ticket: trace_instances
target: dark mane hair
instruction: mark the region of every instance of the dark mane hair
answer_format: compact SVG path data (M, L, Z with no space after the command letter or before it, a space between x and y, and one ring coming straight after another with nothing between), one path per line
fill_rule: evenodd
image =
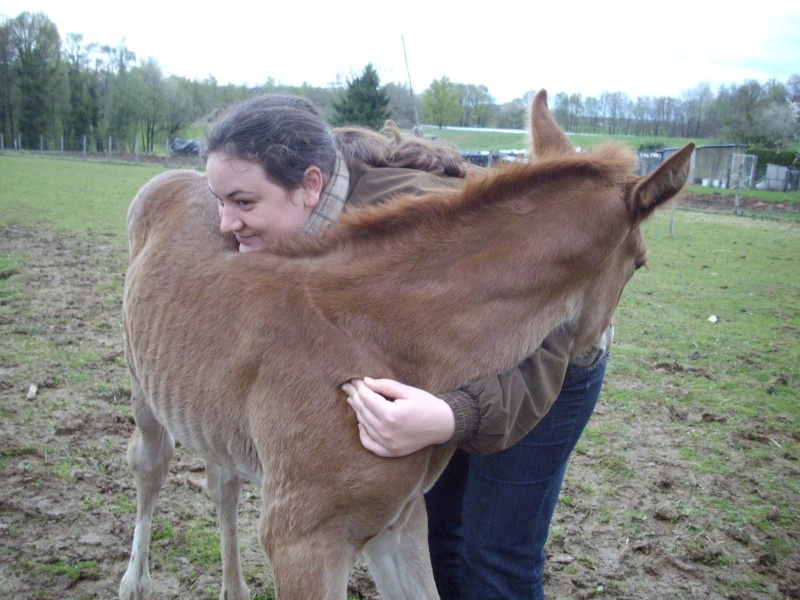
M394 122L388 121L379 133L365 127L342 127L333 129L335 143L347 162L357 160L374 167L388 167L407 168L429 172L440 176L463 177L467 174L468 164L455 149L420 138L403 134Z

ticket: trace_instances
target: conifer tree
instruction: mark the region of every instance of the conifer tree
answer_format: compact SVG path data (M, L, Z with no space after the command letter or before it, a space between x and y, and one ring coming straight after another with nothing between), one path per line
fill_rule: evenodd
M387 108L390 100L385 90L380 87L380 77L370 62L364 69L361 75L349 81L345 94L341 100L333 103L334 113L332 121L334 125L363 125L378 130L383 126L388 117L388 112Z

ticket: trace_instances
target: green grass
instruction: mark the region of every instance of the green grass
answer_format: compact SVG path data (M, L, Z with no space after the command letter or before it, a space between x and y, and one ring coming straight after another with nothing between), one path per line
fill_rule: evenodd
M742 190L740 195L744 196L762 199L766 201L779 202L790 202L800 204L800 193L796 192L786 192L754 190ZM731 199L731 208L733 205L733 199L736 194L735 189L724 189L698 185L691 185L686 187L686 192L691 194L710 195L716 194Z
M67 480L72 479L73 473L77 466L74 460L70 457L66 457L53 467L53 471L56 477Z
M619 342L636 330L638 342L634 348L621 344L619 353L638 363L677 360L687 369L695 369L694 376L681 378L710 408L763 416L765 409L775 414L799 414L788 399L790 388L777 380L780 371L795 371L800 363L800 346L796 342L800 319L796 303L790 299L800 297L800 280L797 269L800 258L800 238L796 225L737 218L679 214L674 237L670 240L665 215L660 215L643 229L649 248L648 269L639 271L627 289L617 313ZM744 390L761 396L774 382L777 386L767 407L737 402L733 394L740 396ZM663 379L663 373L654 372L649 378ZM714 314L720 319L714 324L707 320Z
M152 540L155 541L163 540L167 541L172 539L175 534L175 528L173 524L168 522L157 519L152 534Z
M0 357L23 364L47 362L50 369L47 376L58 382L91 381L94 365L103 359L98 354L81 350L80 344L68 345L53 344L46 334L47 323L43 322L38 325L27 325L13 328L10 333L5 335L4 348L0 353ZM32 381L38 381L40 374L33 370L28 371L23 365L22 373ZM1 309L0 315L5 314Z
M3 155L0 160L0 225L14 224L36 226L45 223L57 230L124 235L126 212L131 200L141 186L155 175L166 170L162 167L83 161L77 161Z
M205 568L214 568L221 564L221 560L220 539L218 527L214 520L209 522L199 522L191 526L186 532L183 541L184 545L183 547L188 556L190 562L198 566Z
M185 126L177 137L181 137L187 139L204 140L205 138L207 129L209 125L203 121L198 121Z
M111 506L111 510L115 513L120 515L135 514L137 510L137 500L131 495L121 495L116 503Z
M87 243L108 244L110 255L118 257L119 269L114 273L103 272L99 267L97 273L86 273L97 277L97 296L115 303L121 296L121 277L127 248L125 218L131 200L142 185L165 169L157 167L97 162L49 159L3 155L0 161L0 226L17 225L54 230L85 238ZM64 325L64 319L56 316L43 320L40 315L28 315L29 308L12 316L16 324L5 332L0 351L0 358L21 364L21 374L33 381L41 380L40 369L31 365L47 362L50 370L47 375L63 381L87 380L92 377L93 365L102 359L95 352L84 350L78 345L55 345L48 341L47 330L54 325ZM12 256L0 254L0 315L12 319L10 304L12 299L26 294L25 277L22 267L27 259L24 255Z
M19 272L20 261L18 259L0 255L0 308L11 301L17 292L14 281L16 276Z
M645 417L658 406L685 418L673 421L682 445L676 450L683 465L694 473L735 479L745 472L758 481L758 496L728 505L721 511L729 521L750 523L768 533L797 522L798 488L775 461L785 455L798 457L798 443L791 437L800 422L800 281L800 228L795 224L678 211L674 238L669 237L667 215L659 215L643 228L648 247L648 268L640 270L628 286L615 316L616 336L602 401L632 419ZM623 461L611 459L618 450L607 446L613 438L608 425L590 424L579 448L603 453L596 461L597 470L625 472ZM771 521L750 512L771 514ZM714 324L707 319L714 314L719 319Z
M58 576L66 576L70 581L74 582L83 579L95 579L99 578L99 569L96 561L92 560L88 561L75 562L62 560L52 563L28 565L30 567L51 577Z

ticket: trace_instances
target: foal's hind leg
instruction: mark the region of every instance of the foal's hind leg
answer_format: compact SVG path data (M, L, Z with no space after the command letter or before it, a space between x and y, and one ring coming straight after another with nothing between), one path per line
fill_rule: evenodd
M120 584L119 594L120 600L146 600L150 598L150 578L148 560L152 518L158 494L167 475L169 464L174 452L174 438L156 419L144 400L144 392L132 376L132 396L134 415L137 426L130 441L127 456L128 462L133 472L137 493L137 513L132 550L129 564Z
M365 560L382 598L386 600L434 600L439 598L433 575L428 547L427 530L427 515L423 498L421 496L408 504L403 513L393 525L368 542L364 549Z
M237 517L242 481L234 472L222 466L207 462L206 467L209 494L216 505L219 514L223 573L222 588L220 595L220 600L249 600L250 596L249 590L244 581L241 570L237 526Z

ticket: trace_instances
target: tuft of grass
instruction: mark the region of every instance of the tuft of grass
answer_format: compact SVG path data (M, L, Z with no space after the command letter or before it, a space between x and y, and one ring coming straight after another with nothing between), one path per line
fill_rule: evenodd
M0 254L0 315L8 310L6 307L18 294L18 289L16 283L17 275L19 274L20 264L19 259Z
M137 500L131 495L120 495L115 503L111 507L112 512L119 514L135 514L137 510Z
M77 465L74 460L70 458L66 458L61 460L58 464L54 465L53 470L55 475L59 478L68 480L72 478L73 472L76 469Z
M154 525L152 535L152 540L156 541L159 540L170 540L174 538L175 534L175 528L173 524L167 521L158 519Z
M17 458L29 456L37 456L40 452L38 448L34 446L21 446L23 447L0 449L0 457Z
M217 568L221 563L221 555L219 533L214 523L199 522L191 525L185 533L181 542L174 550L179 552L181 547L183 552L189 559L190 563L203 568Z
M18 274L19 270L19 266L18 261L12 259L4 256L0 255L0 281L8 280L10 278L14 275Z
M51 577L60 576L66 576L69 580L73 582L84 579L98 579L100 574L97 562L93 560L76 562L63 560L52 563L38 564L28 564L29 568L32 568Z

